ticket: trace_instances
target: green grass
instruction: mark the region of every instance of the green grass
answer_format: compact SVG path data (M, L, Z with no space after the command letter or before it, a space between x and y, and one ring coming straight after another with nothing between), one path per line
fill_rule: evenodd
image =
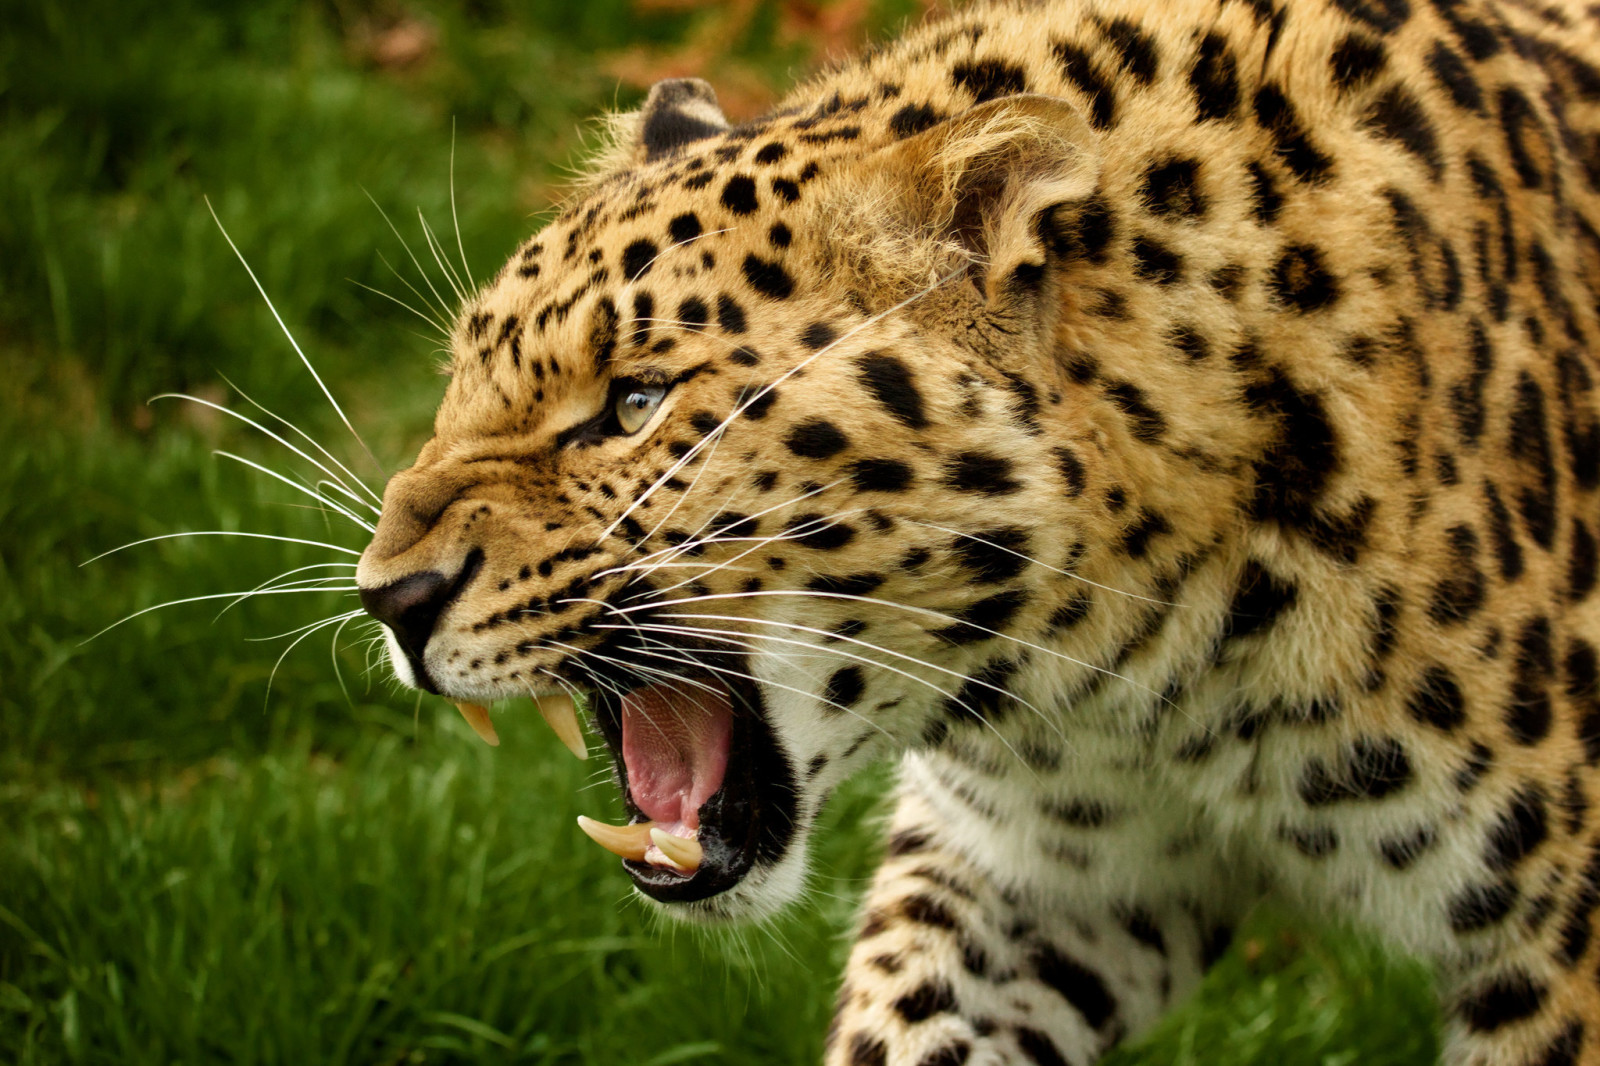
M214 449L308 478L311 469L239 422L151 394L188 389L247 412L224 377L309 430L378 488L382 478L333 416L211 219L209 201L380 460L396 465L418 445L440 392L433 329L363 285L417 304L428 286L378 208L392 218L443 290L416 217L419 209L454 253L457 239L479 278L533 228L579 147L585 118L639 94L603 73L606 55L638 45L656 54L704 41L707 13L639 15L626 0L417 0L166 0L0 0L0 404L0 880L0 1063L815 1062L856 895L874 860L876 777L836 797L821 842L823 872L812 902L770 928L718 939L658 924L627 897L623 874L574 830L574 813L614 814L614 791L570 760L532 716L502 715L503 748L483 749L447 706L401 694L368 668L366 634L353 624L335 645L320 631L277 663L287 641L251 642L354 607L347 593L210 601L146 613L85 644L116 619L164 601L251 588L286 570L346 558L316 547L229 537L164 540L77 565L121 543L187 530L248 531L360 548L361 531ZM1432 1009L1422 974L1341 933L1306 933L1271 915L1255 921L1193 1002L1116 1063L1422 1063L1432 1057ZM707 69L754 71L777 87L808 59L768 2ZM419 65L380 65L367 42L397 21L429 27L435 44ZM881 0L867 21L882 30L915 8L913 0Z
M1432 1066L1437 1060L1436 1007L1428 975L1418 963L1391 959L1365 939L1295 920L1291 915L1266 911L1244 924L1233 947L1208 976L1195 997L1134 1046L1110 1056L1105 1066L1394 1066Z
M720 943L659 926L628 897L617 862L576 833L570 812L587 775L532 715L502 716L503 748L491 752L450 714L426 717L416 744L392 736L359 742L337 764L294 745L249 761L217 758L150 788L94 791L58 786L7 797L18 831L0 846L8 889L1 913L0 1057L23 1063L238 1060L265 1063L454 1061L628 1063L688 1061L806 1063L815 1059L842 945L831 932L849 911L842 898L822 898L820 913ZM841 836L830 848L834 892L867 873L866 856L847 853ZM834 819L863 815L873 802L861 789L834 808ZM617 803L606 789L582 792L583 803L604 818Z
M3 798L12 832L0 846L6 891L0 906L0 1057L19 1063L258 1062L815 1063L854 893L875 857L863 829L876 813L874 780L837 796L820 835L822 872L812 904L770 927L718 938L659 924L628 899L617 863L578 835L570 821L574 807L605 817L616 800L607 787L579 792L588 777L527 710L501 718L502 748L483 748L451 711L425 714L415 743L391 736L357 742L337 763L294 744L253 760L218 757L153 785L90 790L68 785L10 789ZM1288 936L1276 922L1254 922L1199 997L1144 1045L1116 1055L1116 1064L1404 1064L1430 1061L1429 1004L1418 974L1342 937Z

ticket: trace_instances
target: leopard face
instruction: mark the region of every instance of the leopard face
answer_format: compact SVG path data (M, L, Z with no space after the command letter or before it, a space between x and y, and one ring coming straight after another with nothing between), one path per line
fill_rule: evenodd
M431 438L412 467L393 478L359 577L370 610L387 624L394 670L404 682L464 702L582 690L615 762L631 815L698 841L704 857L690 875L655 852L626 865L643 893L714 916L768 911L799 892L807 829L828 791L855 765L937 734L952 707L980 722L988 705L1015 701L971 649L1044 625L1064 601L1047 580L1096 534L1097 513L1069 505L1092 477L1093 427L1076 443L1043 428L1041 410L1062 404L1061 392L1026 375L1049 342L1059 300L1050 273L1065 240L1051 214L1093 184L1092 136L1075 108L1050 98L1016 98L912 137L844 153L800 155L810 129L824 146L838 116L793 116L764 129L728 129L701 83L659 85L640 119L636 158L526 245L460 316L450 382Z

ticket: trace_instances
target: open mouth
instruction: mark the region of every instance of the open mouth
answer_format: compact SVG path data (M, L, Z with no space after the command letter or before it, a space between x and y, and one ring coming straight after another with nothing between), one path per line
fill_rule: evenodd
M579 825L593 840L622 858L624 867L642 892L661 902L694 902L722 893L739 883L758 862L774 862L783 855L794 829L797 790L792 769L766 720L759 688L740 677L729 683L708 672L626 690L607 686L596 688L588 703L612 757L630 821L618 827L580 816ZM541 710L568 748L581 755L585 748L568 700L540 701ZM486 709L463 703L462 713L485 740L496 742Z
M631 836L612 849L624 857L624 867L642 892L662 902L693 902L721 893L739 883L757 862L781 857L793 830L795 791L792 772L766 720L758 688L748 683L729 684L710 674L636 688L619 695L601 690L593 701L596 722L613 755L630 823L616 832Z

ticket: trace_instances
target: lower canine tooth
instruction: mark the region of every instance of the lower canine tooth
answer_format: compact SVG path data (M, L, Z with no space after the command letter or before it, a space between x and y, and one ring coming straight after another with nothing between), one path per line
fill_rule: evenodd
M649 839L676 867L692 872L698 869L703 857L703 849L697 840L675 836L658 828L650 828Z
M565 746L579 759L587 759L587 749L577 717L573 700L570 696L563 694L554 694L539 698L535 701L542 716Z
M580 829L600 846L623 858L641 861L652 839L653 822L636 823L626 826L614 826L583 816L578 816L577 823Z
M488 708L478 704L465 702L455 702L456 706L467 722L478 736L491 746L499 746L499 740L490 718Z

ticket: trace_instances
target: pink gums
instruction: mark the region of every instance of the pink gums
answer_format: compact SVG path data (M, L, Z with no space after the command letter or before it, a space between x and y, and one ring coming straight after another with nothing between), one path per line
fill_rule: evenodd
M678 823L691 830L699 828L699 807L721 787L728 762L732 720L731 700L721 686L713 684L712 690L687 684L681 688L670 685L651 686L628 693L622 700L622 754L626 766L629 792L636 806L650 819L666 827Z

